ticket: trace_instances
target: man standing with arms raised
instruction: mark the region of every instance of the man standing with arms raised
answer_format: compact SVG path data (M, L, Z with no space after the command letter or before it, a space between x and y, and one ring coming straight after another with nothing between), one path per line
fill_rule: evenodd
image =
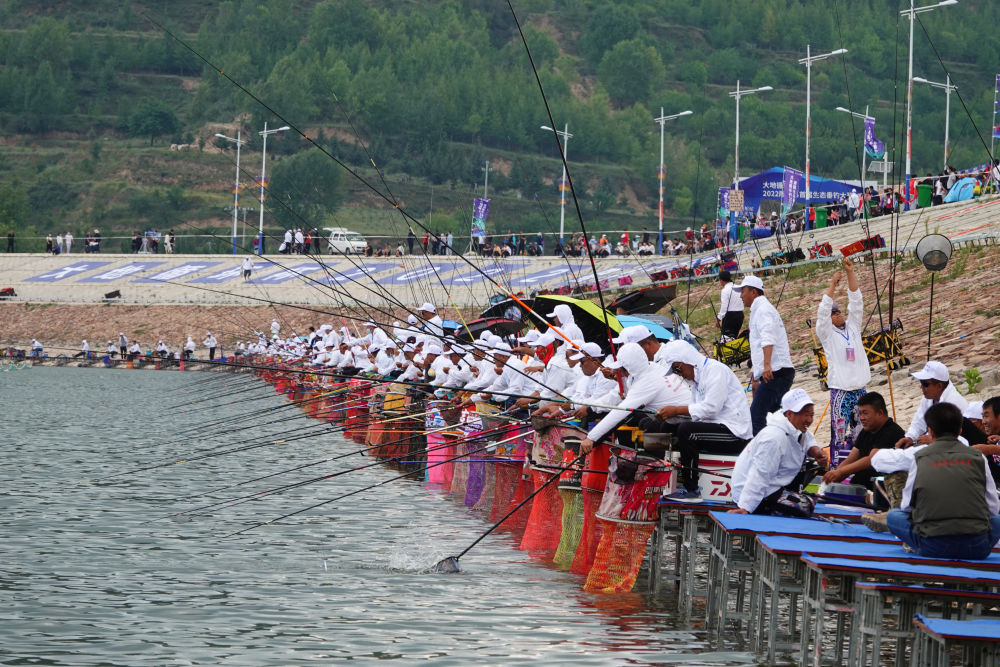
M865 387L871 378L870 368L863 344L861 328L863 312L863 299L851 260L845 257L843 261L844 271L836 272L818 307L815 329L817 337L822 345L828 366L827 382L830 392L831 437L830 444L830 457L832 466L837 466L850 454L858 424L858 399L866 393ZM848 290L847 317L834 300L835 291L846 274Z
M746 275L739 285L732 288L738 290L744 306L750 308L749 335L754 393L750 408L753 435L765 427L768 414L779 409L782 397L790 390L795 376L786 330L778 312L764 295L763 281L755 275Z

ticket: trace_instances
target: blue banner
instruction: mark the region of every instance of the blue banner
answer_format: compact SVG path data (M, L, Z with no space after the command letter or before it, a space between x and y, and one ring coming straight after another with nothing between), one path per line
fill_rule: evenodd
M783 210L786 212L792 209L799 196L799 179L804 179L804 174L797 170L785 167L783 176L782 197Z
M784 181L784 168L775 167L766 171L742 180L739 187L744 192L744 208L736 213L740 216L750 216L758 214L762 200L783 201ZM828 201L838 201L841 197L849 195L857 186L845 182L814 176L810 176L811 202L824 203ZM796 202L804 202L804 177L800 174L794 178L798 191Z

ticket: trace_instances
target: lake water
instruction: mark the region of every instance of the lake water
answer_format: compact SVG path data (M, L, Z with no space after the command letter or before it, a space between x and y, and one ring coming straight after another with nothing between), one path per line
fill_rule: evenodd
M246 376L37 367L0 374L0 429L4 444L0 498L0 664L151 665L197 664L278 665L376 659L437 664L745 664L754 660L736 644L712 645L702 624L690 625L676 618L672 585L657 599L644 594L592 595L582 591L583 578L558 571L518 550L511 536L491 535L462 559L463 573L448 575L426 573L439 558L460 552L489 526L482 517L419 482L399 481L232 538L227 533L392 477L398 472L378 466L233 507L148 522L185 509L368 463L370 459L354 456L193 499L214 489L358 449L336 433L315 435L324 426L301 415L263 383ZM193 462L199 451L277 440L284 442ZM105 477L160 462L185 462L109 479Z

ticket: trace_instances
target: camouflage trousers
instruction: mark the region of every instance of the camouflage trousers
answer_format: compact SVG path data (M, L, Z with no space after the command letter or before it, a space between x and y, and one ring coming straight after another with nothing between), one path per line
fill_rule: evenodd
M884 476L883 487L891 509L899 509L901 502L904 488L909 474L905 471L897 471Z

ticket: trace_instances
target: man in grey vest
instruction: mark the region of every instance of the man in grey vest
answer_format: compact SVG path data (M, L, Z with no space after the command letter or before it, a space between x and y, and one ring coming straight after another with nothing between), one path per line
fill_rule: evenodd
M927 557L957 559L986 559L1000 538L1000 502L995 484L982 453L958 440L961 430L962 412L951 403L938 403L928 409L924 417L933 442L914 454L904 489L900 508L889 512L887 522L890 531L919 554Z

